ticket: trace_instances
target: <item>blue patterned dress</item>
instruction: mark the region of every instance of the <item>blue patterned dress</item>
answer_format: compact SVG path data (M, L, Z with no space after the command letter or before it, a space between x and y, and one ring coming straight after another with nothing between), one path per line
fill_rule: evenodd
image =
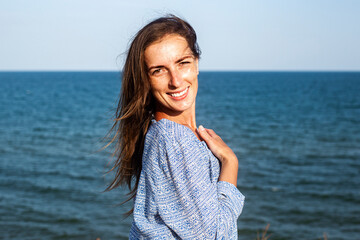
M242 210L244 202L244 197L234 185L224 181L218 181L220 170L219 161L208 148L205 142L199 141L195 135L189 128L166 119L158 121L153 120L146 136L142 161L142 170L134 204L133 221L130 231L130 239L237 239L237 220Z

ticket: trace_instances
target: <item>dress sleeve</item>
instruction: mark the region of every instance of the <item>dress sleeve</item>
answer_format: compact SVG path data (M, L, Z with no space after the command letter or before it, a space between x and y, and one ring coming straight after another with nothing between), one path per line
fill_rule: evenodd
M244 202L244 197L234 185L227 182L211 181L211 172L208 152L204 149L184 138L179 140L164 134L161 138L160 142L162 146L162 151L152 151L155 155L150 157L158 160L158 174L154 171L151 177L153 179L156 190L155 198L158 214L161 219L176 237L183 239L237 239L237 220L242 210Z

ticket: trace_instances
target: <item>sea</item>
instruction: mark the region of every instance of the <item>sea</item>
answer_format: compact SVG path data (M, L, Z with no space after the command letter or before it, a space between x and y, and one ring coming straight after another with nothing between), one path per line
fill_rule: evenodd
M238 220L238 235L240 240L256 239L270 223L267 234L270 240L291 239L327 239L331 240L360 239L360 72L199 72L199 89L196 102L197 124L214 129L233 150L239 158L239 171L237 187L246 197L244 209ZM122 187L109 192L105 191L113 176L113 172L107 173L111 168L113 146L103 149L109 140L106 136L112 124L121 85L121 74L117 72L0 72L0 239L22 240L39 239L81 239L96 240L127 239L132 219L123 215L132 208L132 202L120 205L127 198L128 188Z

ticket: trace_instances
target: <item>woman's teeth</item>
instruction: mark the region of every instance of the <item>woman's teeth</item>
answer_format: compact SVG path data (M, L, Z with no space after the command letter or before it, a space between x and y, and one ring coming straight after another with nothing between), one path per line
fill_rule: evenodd
M177 93L169 94L173 97L179 97L183 95L187 92L188 88L187 88L181 92Z

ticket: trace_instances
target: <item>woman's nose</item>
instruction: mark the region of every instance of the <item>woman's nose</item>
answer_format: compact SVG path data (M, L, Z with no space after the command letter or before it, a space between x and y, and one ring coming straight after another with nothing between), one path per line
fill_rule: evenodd
M173 87L180 87L182 82L182 77L180 72L176 69L172 69L170 72L170 78L169 85Z

